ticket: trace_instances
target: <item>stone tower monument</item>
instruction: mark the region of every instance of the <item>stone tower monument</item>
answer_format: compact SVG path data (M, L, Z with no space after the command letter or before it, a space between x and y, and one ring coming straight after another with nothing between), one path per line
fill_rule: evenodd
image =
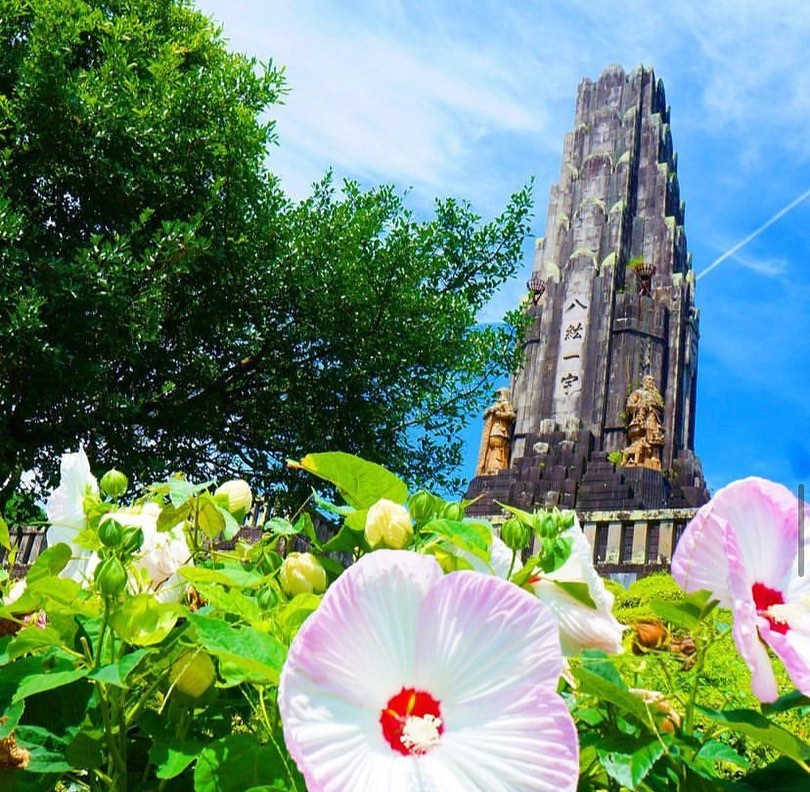
M677 532L709 497L694 450L694 422L697 374L698 314L694 304L695 282L684 230L684 205L681 201L664 89L650 68L641 67L629 74L612 65L594 82L586 78L579 86L574 130L566 135L560 183L551 188L546 236L538 241L527 306L532 320L525 341L525 365L510 385L510 406L514 414L508 466L496 471L479 470L468 491L468 497L480 496L471 513L497 515L495 500L526 508L557 505L576 509L596 549L597 561L645 564L668 560Z

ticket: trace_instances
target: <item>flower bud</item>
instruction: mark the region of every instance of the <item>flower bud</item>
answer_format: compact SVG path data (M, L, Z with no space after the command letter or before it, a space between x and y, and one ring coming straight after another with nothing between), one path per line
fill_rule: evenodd
M144 541L144 535L143 531L140 527L130 526L124 529L122 543L124 553L131 555L137 553L143 545Z
M319 594L325 591L327 586L327 579L325 571L316 557L309 553L301 553L293 552L286 557L281 567L279 578L282 587L286 593L292 596L304 593L312 593Z
M118 595L125 587L127 580L127 573L121 561L116 557L112 557L102 561L97 568L95 574L95 579L96 585L100 593L106 597L113 597Z
M215 496L227 496L227 503L226 510L239 520L243 519L250 509L253 502L252 495L250 487L246 481L240 479L225 481L215 492Z
M121 525L113 519L106 519L99 525L98 532L99 539L104 546L110 548L115 548L121 543L123 536L123 531Z
M445 504L440 515L447 520L460 521L464 519L464 507L459 503L455 502Z
M102 477L99 483L100 489L109 497L115 499L121 497L126 491L128 487L128 480L125 474L113 468L106 472Z
M200 651L190 651L181 655L172 665L169 678L176 692L195 700L203 696L212 686L216 677L216 672L213 662L208 654Z
M379 500L370 507L366 519L364 533L368 545L373 549L384 547L392 549L402 549L408 546L413 538L413 528L408 510L402 505L384 498Z
M436 499L432 494L425 490L421 490L411 495L408 501L408 511L418 524L427 523L436 512Z
M512 517L504 522L501 528L501 538L508 548L516 551L520 551L527 548L532 538L532 533L531 528L523 523L516 517Z
M634 626L635 634L633 638L633 649L634 653L639 654L650 649L660 649L664 647L669 638L667 630L663 622L657 619L642 619L635 622Z

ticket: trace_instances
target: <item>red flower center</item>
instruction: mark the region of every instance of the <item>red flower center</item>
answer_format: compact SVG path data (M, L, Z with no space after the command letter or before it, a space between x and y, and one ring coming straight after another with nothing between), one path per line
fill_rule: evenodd
M384 736L392 749L404 755L423 754L438 744L440 736L444 730L439 702L428 693L411 688L403 687L400 692L393 696L381 712L380 722Z
M762 583L758 582L752 586L752 592L757 613L768 621L771 629L781 634L787 633L788 629L788 624L773 617L768 611L771 606L784 604L784 598L781 592L771 588Z

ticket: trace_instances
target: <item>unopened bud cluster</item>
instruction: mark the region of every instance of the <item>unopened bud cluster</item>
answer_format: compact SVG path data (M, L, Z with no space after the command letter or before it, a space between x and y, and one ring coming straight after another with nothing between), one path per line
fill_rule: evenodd
M279 581L284 591L289 595L294 596L300 594L310 593L319 594L325 592L327 585L327 577L323 567L315 556L309 553L292 552L288 555L282 564L279 574Z
M411 544L414 532L410 514L406 507L384 498L379 500L369 508L365 523L364 536L370 548L404 549Z

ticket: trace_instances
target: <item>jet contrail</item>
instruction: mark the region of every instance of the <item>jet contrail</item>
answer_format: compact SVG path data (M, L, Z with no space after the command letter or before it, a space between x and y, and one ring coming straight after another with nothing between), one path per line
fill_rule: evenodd
M696 276L696 280L698 280L710 272L726 259L733 255L773 224L809 197L810 197L810 190L807 190L789 204L780 210L762 225L715 260Z

